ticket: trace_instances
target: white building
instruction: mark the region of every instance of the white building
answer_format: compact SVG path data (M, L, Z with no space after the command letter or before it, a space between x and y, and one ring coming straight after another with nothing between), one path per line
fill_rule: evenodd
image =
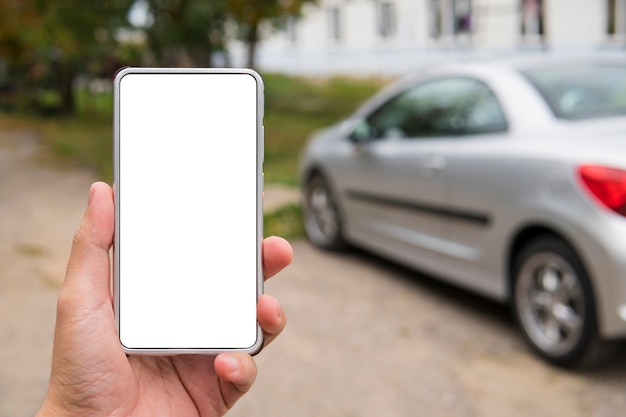
M626 0L319 0L317 6L307 6L302 19L288 24L283 32L275 31L266 35L258 50L257 61L260 69L310 75L339 74L387 75L400 74L413 68L443 60L508 54L543 49L564 52L572 52L602 49L617 51L626 50ZM241 64L242 47L233 48L234 63Z

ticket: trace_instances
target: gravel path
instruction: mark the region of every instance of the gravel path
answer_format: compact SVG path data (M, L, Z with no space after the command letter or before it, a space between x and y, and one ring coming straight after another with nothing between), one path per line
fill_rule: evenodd
M28 132L14 132L10 134L0 132L0 359L0 416L5 417L13 416L18 417L32 415L42 400L48 377L55 312L56 293L63 278L68 253L74 231L82 215L87 196L87 191L92 179L88 173L51 166L34 136Z
M294 264L273 282L269 281L266 290L281 300L288 314L289 324L284 334L258 358L260 373L252 392L237 405L231 415L239 417L284 416L313 417L369 417L392 416L421 417L615 417L626 415L626 354L617 356L610 366L585 372L568 372L548 366L530 355L518 334L506 308L359 252L341 255L327 253L313 248L305 241L293 242L295 254Z

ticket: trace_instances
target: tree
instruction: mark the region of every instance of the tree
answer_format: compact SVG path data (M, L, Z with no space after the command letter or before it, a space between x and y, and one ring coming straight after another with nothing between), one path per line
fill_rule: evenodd
M5 70L0 75L0 91L6 96L10 95L12 99L3 99L2 103L9 103L13 106L19 101L23 101L22 96L28 81L29 68L36 59L36 49L32 41L33 35L40 23L41 17L34 4L15 0L0 0L0 63Z
M75 109L73 86L76 78L80 73L102 72L104 64L113 57L117 46L116 36L120 28L128 26L127 17L132 0L105 0L86 2L79 0L41 1L40 10L42 18L37 33L41 61L47 65L52 82L57 88L60 99L60 113L73 113Z
M260 27L267 22L270 27L280 27L289 18L296 18L300 16L302 6L307 3L317 3L318 0L140 0L135 3L148 5L149 22L143 29L147 35L148 45L153 54L156 64L167 66L189 65L196 66L213 66L212 56L217 52L227 54L226 47L228 39L228 22L235 23L237 37L246 43L248 52L248 66L254 67L254 58L260 38Z
M305 3L315 4L318 0L96 0L89 2L82 0L0 0L0 70L6 66L12 84L26 95L36 93L43 84L48 89L55 89L59 98L57 111L70 114L75 110L73 86L77 77L82 74L109 74L114 71L109 64L119 53L129 53L129 44L120 42L123 30L143 32L152 60L144 60L138 64L152 64L162 66L213 66L215 53L227 54L228 28L232 22L236 28L235 36L247 43L249 68L255 66L255 57L262 27L280 27L290 18L298 18ZM139 6L144 7L145 24L133 28L129 21L129 12Z
M284 26L287 19L294 19L300 17L302 9L305 4L317 4L317 0L230 0L228 3L228 13L230 18L236 23L238 31L238 37L247 45L247 66L254 69L256 50L258 45L261 40L260 35L261 26L265 24L275 28Z
M148 46L153 55L155 64L163 66L212 66L214 53L225 51L224 23L226 19L225 15L227 0L138 0L147 4L148 21L144 28L147 38Z
M116 33L120 28L128 25L126 18L132 0L102 0L86 3L80 0L57 0L53 1L37 0L24 1L16 0L0 0L0 55L6 59L13 82L13 87L18 88L27 94L35 94L43 85L56 90L59 98L58 111L62 113L74 113L74 102L73 85L78 74L101 70L103 65L114 53L116 46ZM35 97L29 98L36 101Z

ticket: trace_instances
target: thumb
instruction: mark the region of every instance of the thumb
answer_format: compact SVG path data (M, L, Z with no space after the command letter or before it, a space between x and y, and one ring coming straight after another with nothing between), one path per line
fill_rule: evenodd
M90 311L111 300L110 281L110 267L109 252L112 244L114 229L114 213L113 190L106 183L96 182L91 186L89 193L88 206L82 221L75 235L68 263L65 280L60 295L59 306L66 305L76 313L84 309Z
M110 401L112 391L121 389L110 376L129 371L127 361L116 335L110 286L110 265L109 252L112 244L114 231L114 208L113 191L106 183L97 182L90 187L87 210L74 237L65 279L57 300L57 317L49 389L45 407L55 411L54 415L93 415L95 411L102 408L101 402ZM122 381L132 381L127 372Z

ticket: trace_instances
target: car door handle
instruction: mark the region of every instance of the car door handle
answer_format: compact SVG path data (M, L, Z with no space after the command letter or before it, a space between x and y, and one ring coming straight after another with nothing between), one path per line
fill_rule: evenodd
M441 172L445 169L447 164L445 157L439 155L435 155L425 158L420 164L420 172L425 176L432 176L436 175Z

